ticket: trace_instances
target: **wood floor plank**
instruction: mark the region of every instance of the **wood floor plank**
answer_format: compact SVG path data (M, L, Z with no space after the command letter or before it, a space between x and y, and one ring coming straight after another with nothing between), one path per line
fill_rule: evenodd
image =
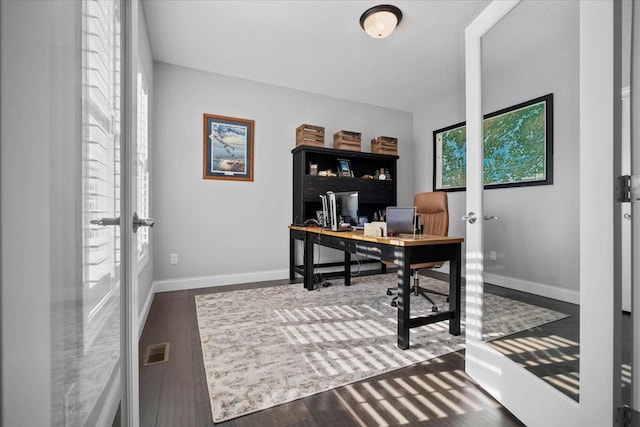
M236 425L239 427L252 427L256 426L271 427L298 425L303 425L313 427L320 427L313 419L305 403L301 399L291 402L276 406L267 410L256 412L236 419Z
M321 426L346 427L356 427L358 425L351 417L346 409L342 407L340 402L333 391L330 391L305 398L303 401L314 420Z
M169 309L168 339L171 345L169 361L165 370L158 407L158 413L157 426L195 425L195 408L192 375L193 368L190 329L185 311L189 309L188 302L188 295L187 291L177 292Z
M139 344L139 386L140 424L146 426L155 426L157 421L158 407L163 380L165 376L166 364L159 364L144 366L143 360L146 354L147 345L162 343L168 341L169 310L172 299L172 295L166 295L158 294L154 296Z

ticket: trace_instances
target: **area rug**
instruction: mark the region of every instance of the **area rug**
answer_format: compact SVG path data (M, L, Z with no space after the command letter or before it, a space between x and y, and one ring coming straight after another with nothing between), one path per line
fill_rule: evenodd
M196 296L196 307L204 362L213 418L216 423L341 386L447 354L464 348L464 291L462 302L463 311L461 336L453 336L448 333L448 320L410 330L410 350L400 350L397 346L397 309L390 306L386 288L396 286L397 274L391 274L352 278L352 286L344 287L341 280L333 280L331 286L308 292L299 284L200 295ZM493 295L484 295L484 334L487 339L494 339L566 317L561 313ZM431 313L431 305L422 297L411 297L411 317ZM442 292L448 290L448 283L421 276L421 286ZM434 295L434 300L443 311L449 307L445 297Z

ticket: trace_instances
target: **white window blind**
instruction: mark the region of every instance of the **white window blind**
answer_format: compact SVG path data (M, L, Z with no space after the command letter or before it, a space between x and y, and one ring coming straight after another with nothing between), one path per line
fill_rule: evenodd
M147 84L143 74L138 72L137 77L137 211L140 218L149 218L149 181L148 158L148 136L149 132L148 107L148 93ZM137 232L137 244L138 262L142 261L148 254L149 240L149 227L140 227Z
M85 0L83 10L83 136L82 159L83 173L82 180L83 314L85 329L85 344L89 345L93 336L99 331L100 320L118 290L120 279L120 227L92 225L89 221L109 217L120 217L120 130L121 52L119 2L108 0Z

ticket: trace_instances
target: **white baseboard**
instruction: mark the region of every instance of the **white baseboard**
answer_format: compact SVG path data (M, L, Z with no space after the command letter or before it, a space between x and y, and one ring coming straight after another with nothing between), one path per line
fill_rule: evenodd
M484 275L484 282L507 288L538 295L574 304L580 304L579 292L546 284L539 283L485 272Z
M229 274L176 279L153 281L152 288L154 293L194 289L219 286L274 280L281 280L289 277L289 269L277 270L254 272L234 274Z
M155 294L155 282L152 282L151 286L150 286L148 294L141 312L139 315L138 332L138 339L140 339L147 319L152 302Z

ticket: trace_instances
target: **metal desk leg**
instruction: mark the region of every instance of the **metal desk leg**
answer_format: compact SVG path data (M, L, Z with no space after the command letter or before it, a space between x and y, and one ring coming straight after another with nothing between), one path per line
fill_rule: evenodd
M295 278L295 265L296 251L295 253L296 245L296 239L292 238L290 234L290 246L290 253L289 270L289 274L290 280L294 280Z
M304 266L304 287L310 291L314 289L314 277L313 273L314 267L313 263L314 259L314 245L313 241L307 233L304 242L304 258L303 262Z
M344 251L344 282L345 286L350 286L351 284L351 259L350 254L348 251Z
M398 319L398 347L403 350L409 348L410 312L410 298L411 272L409 263L404 261L408 258L404 256L404 250L402 256L396 262L398 265L398 297L397 301Z
M454 318L449 320L449 332L453 335L460 335L461 302L461 245L457 245L455 251L456 253L454 259L450 260L449 289L449 310L455 313Z

